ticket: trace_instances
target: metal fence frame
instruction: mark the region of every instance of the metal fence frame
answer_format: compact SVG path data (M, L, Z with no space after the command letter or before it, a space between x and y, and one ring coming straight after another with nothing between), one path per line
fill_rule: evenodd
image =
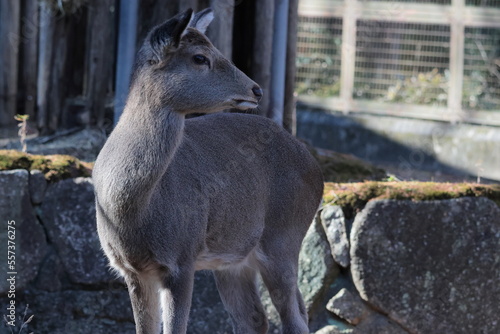
M479 111L467 111L462 106L462 91L464 67L464 35L466 27L500 28L500 8L466 6L466 0L451 0L450 5L436 4L381 1L339 0L318 0L314 1L300 1L299 6L299 16L320 17L335 17L342 18L342 41L340 79L340 97L329 97L325 98L312 96L299 95L298 100L308 105L330 110L341 111L345 113L356 112L425 119L452 122L464 122L500 126L500 105L497 110ZM432 24L442 24L450 26L450 74L448 94L446 107L393 103L359 99L353 99L357 29L356 22L359 20L370 20L409 23Z

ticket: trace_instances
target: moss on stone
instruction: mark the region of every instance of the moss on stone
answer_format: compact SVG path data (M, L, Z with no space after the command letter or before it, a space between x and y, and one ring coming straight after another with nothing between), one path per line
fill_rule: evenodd
M369 200L376 199L389 199L410 200L417 201L450 199L464 197L486 197L492 200L500 207L500 185L485 185L469 183L447 183L425 182L380 182L371 181L359 183L325 183L324 204L335 204L342 207L347 218L352 218L356 213L362 209Z
M318 162L322 170L325 182L353 182L369 180L382 180L388 177L387 176L386 172L382 169L368 163L351 155L320 149L307 145L309 150Z
M325 204L335 204L342 207L347 218L351 218L365 206L367 202L373 199L394 199L420 201L450 199L464 197L487 197L500 206L500 184L490 185L485 185L469 183L404 182L388 182L367 181L354 183L340 183L326 182L323 199ZM33 155L14 150L0 150L0 171L17 169L36 170L42 171L49 182L55 182L63 179L79 177L91 177L93 163L84 162L74 157L67 155ZM340 182L354 178L386 175L383 171L350 156L336 153L334 157L330 156L324 162L321 169L335 168L335 173L325 176L326 180L334 179ZM345 164L339 163L340 167L334 165L345 158ZM312 153L321 161L321 156L316 152ZM341 172L344 167L345 174Z
M78 177L90 177L93 164L81 161L74 157L67 155L34 155L13 150L0 150L0 170L26 169L27 170L38 170L42 171L49 182L55 182L64 179Z

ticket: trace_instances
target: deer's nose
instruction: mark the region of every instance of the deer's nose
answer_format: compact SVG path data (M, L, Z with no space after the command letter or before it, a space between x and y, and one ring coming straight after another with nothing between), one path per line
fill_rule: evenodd
M260 100L262 97L263 93L262 89L258 86L254 86L252 89L252 90L254 94L257 98L257 100Z

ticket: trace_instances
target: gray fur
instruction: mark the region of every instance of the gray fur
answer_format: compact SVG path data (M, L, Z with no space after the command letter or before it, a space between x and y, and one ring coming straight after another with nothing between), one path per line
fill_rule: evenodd
M101 244L112 266L124 276L129 289L138 334L159 334L163 323L163 333L186 333L195 270L210 269L214 271L220 294L233 321L235 333L267 333L267 321L255 285L256 275L260 272L282 319L284 334L308 333L306 312L297 285L298 256L302 240L320 203L323 186L321 171L305 147L288 133L268 119L253 115L221 113L185 120L186 113L213 112L232 107L246 109L257 105L258 98L252 90L259 87L221 54L195 26L187 27L192 15L188 10L152 30L138 54L128 100L123 114L96 161L93 174L96 196L97 226ZM201 64L194 61L193 55L203 54L211 63Z
M200 31L200 32L205 33L209 25L214 18L214 15L212 9L208 8L207 8L192 16L191 20L188 25L189 27L193 27Z

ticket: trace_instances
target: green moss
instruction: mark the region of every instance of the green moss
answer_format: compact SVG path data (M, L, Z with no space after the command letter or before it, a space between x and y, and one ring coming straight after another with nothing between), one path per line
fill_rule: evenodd
M91 176L92 163L83 162L74 157L67 155L34 155L12 150L0 150L0 170L8 170L19 169L34 170L36 169L42 171L49 182L53 182L64 179L78 177L82 176L87 177Z
M318 162L322 170L325 182L353 182L369 180L382 180L387 178L385 171L351 155L334 152L326 150L317 149L308 145L308 149Z
M410 200L417 201L450 199L464 197L486 197L492 200L500 207L500 185L484 185L468 183L445 183L423 182L377 182L372 181L360 183L325 183L324 200L324 204L336 204L343 208L346 217L351 218L366 205L369 200L376 199L389 199Z
M354 183L340 183L326 182L323 199L325 204L335 204L342 207L347 218L351 218L365 206L367 202L373 199L393 199L418 201L450 199L464 197L485 197L490 199L500 206L500 185L486 185L467 183L403 182L388 182L367 181ZM34 155L12 150L0 150L0 170L7 170L20 169L33 170L37 169L42 171L49 182L54 182L64 179L78 177L90 177L93 164L81 161L71 156L65 155ZM322 165L321 157L317 152L313 152L322 166L323 171L335 168L335 174L325 176L326 180L333 178L337 180L349 181L356 177L373 177L372 172L379 170L378 175L385 175L382 170L366 165L361 161L346 155L336 154L324 160ZM345 165L334 166L337 162L345 158Z

